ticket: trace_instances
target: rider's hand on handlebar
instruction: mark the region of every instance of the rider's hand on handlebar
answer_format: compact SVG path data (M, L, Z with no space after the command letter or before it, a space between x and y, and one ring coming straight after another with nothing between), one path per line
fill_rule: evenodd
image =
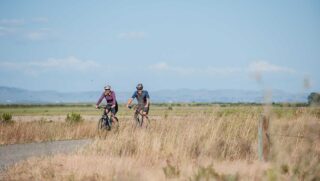
M94 106L97 108L95 109L99 109L99 106L98 105Z

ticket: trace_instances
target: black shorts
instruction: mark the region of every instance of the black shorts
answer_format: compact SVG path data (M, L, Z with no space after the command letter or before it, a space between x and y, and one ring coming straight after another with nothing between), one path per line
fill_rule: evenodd
M111 110L107 110L112 112L110 113L114 113L112 114L116 115L118 111L118 105L116 101L116 106L113 108L109 109Z
M145 111L147 115L149 112L149 105L148 107L144 107L143 110L144 113Z
M137 110L139 111L143 110L141 111L146 112L147 115L149 112L149 107L151 106L145 107L144 105L140 105L142 106L139 106Z

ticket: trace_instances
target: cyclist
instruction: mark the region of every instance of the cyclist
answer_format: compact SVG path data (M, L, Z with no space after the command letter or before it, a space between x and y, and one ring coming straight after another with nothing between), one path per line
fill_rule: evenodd
M111 90L111 86L109 85L108 85L104 87L104 91L100 97L96 104L96 108L98 108L100 103L101 103L104 97L107 103L107 107L106 112L107 115L111 110L112 117L114 117L118 111L118 104L116 100L115 92ZM107 108L110 107L109 109Z
M130 108L130 106L133 100L136 98L138 102L138 106L137 109L141 114L147 118L147 116L149 112L150 102L150 98L148 92L149 91L143 90L143 86L140 82L136 87L137 90L133 93L132 97L130 98L129 99L127 103L127 107ZM136 111L135 115L135 119L138 115L138 114Z

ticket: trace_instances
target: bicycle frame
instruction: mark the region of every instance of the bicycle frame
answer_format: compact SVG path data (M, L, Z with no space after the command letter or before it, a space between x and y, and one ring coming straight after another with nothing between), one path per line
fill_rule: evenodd
M140 107L142 106L136 105L132 106L129 106L129 109L132 109L133 108L135 112L135 113L134 117L136 121L136 125L140 125L138 126L142 127L144 120L144 116L148 121L149 123L149 119L148 116L141 113L141 110L144 110Z
M116 117L111 115L108 115L111 111L110 112L111 106L107 105L108 106L99 106L98 109L103 109L103 112L101 117L98 123L98 129L104 129L111 130L113 120L111 119L113 118L117 120L118 121ZM109 110L107 113L106 110Z

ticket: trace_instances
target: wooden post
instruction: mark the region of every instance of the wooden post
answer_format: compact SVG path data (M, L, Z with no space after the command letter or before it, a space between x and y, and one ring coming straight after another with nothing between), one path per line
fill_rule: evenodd
M263 122L261 118L259 119L258 128L258 156L260 161L263 161L263 145L262 132Z
M262 115L259 121L258 128L258 156L260 161L267 161L269 157L270 147L269 129L269 117L265 115Z

